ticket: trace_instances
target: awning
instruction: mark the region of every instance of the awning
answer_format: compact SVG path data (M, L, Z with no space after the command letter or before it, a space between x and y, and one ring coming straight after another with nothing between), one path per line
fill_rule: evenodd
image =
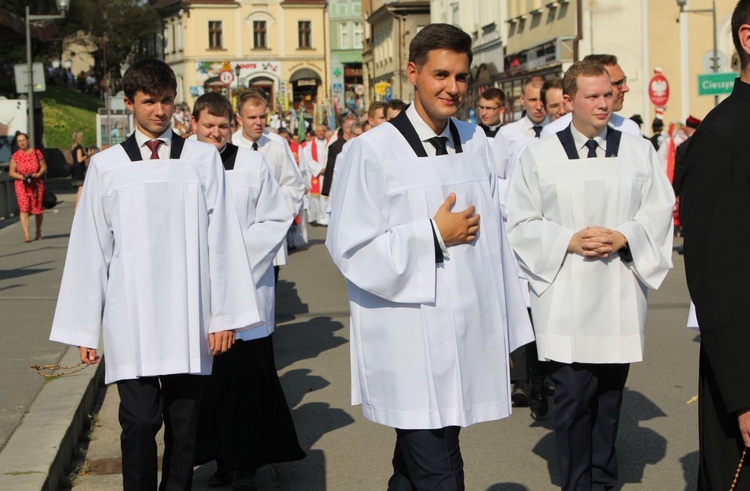
M290 78L290 82L296 82L300 80L304 80L313 79L318 81L322 81L320 77L314 70L306 68L302 68L294 72Z

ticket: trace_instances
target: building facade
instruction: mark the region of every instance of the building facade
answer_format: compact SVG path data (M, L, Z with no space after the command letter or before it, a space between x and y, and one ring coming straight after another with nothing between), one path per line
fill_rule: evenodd
M330 65L331 97L334 105L339 113L354 110L361 112L364 108L364 92L362 62L363 44L363 33L362 4L361 0L328 0L330 43Z
M309 114L326 98L328 84L328 15L325 0L160 0L155 5L164 20L165 60L174 70L178 79L178 100L190 103L207 90L218 90L229 96L241 88L255 87L266 92L273 110L298 109L303 106Z
M413 92L405 70L408 59L409 42L421 28L430 23L430 0L385 1L381 0L362 1L366 25L365 31L365 45L363 53L363 74L367 103L378 100L402 99L407 102L413 100Z

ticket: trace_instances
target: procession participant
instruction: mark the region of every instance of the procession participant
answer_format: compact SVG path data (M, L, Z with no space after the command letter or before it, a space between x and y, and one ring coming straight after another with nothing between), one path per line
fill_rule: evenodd
M511 179L508 206L508 233L511 244L532 288L531 302L539 359L551 361L551 376L555 384L555 431L560 477L563 490L612 489L619 484L615 445L624 386L630 363L642 360L648 289L658 288L671 266L673 192L650 142L607 127L614 100L611 80L605 68L596 62L584 61L576 63L564 74L565 96L572 106L572 124L557 135L529 144L521 153Z
M698 490L730 489L739 469L738 464L750 443L750 359L747 355L750 350L750 313L748 309L748 287L746 282L750 261L744 251L750 235L746 214L750 208L750 192L747 187L748 177L747 156L750 149L750 140L745 136L750 108L750 0L742 0L736 3L731 22L732 37L740 60L740 76L735 81L732 94L706 116L690 139L681 188L681 222L683 226L686 275L691 298L694 302L701 335L699 391L699 438L700 460L698 475ZM744 491L750 489L747 467L748 459L746 455L735 490Z
M257 307L257 294L233 200L230 195L219 155L212 146L182 139L170 129L177 83L172 69L162 61L148 59L134 63L122 77L126 106L134 115L136 130L126 141L92 156L73 226L50 340L78 346L82 362L92 364L101 360L97 353L102 328L106 358L105 383L117 383L120 405L123 487L127 490L157 489L157 431L165 423L161 489L190 489L202 375L210 375L214 356L228 351L234 342L234 330L260 326L263 322Z
M480 120L479 126L484 130L487 137L493 139L502 125L501 118L505 111L505 93L499 88L492 87L485 90L480 96L478 107L478 112Z
M305 185L299 170L287 145L274 140L271 135L264 133L268 108L268 103L262 91L250 89L242 92L237 101L237 118L241 126L242 131L233 135L232 144L261 152L271 172L287 202L290 212L295 215L300 212L305 191ZM275 277L277 280L280 267L287 264L288 256L286 241L279 250L274 260ZM277 138L282 139L277 135L273 135Z
M220 153L235 202L257 290L263 326L237 333L235 344L225 355L216 359L211 376L204 387L204 397L201 405L198 450L194 463L198 465L216 458L217 470L208 485L232 485L233 490L254 489L256 470L268 463L291 461L303 458L305 453L300 449L291 416L275 367L272 335L274 327L275 288L272 261L285 238L292 220L288 207L261 154L229 143L232 114L231 103L219 92L208 92L195 101L192 118L192 127L199 140L214 145Z
M509 416L508 348L528 341L532 335L495 194L497 180L485 133L475 125L452 118L465 100L471 57L471 37L451 24L433 24L425 26L411 41L406 75L415 89L415 101L396 118L354 139L342 162L326 244L337 267L347 278L351 312L352 403L362 404L365 418L396 429L396 442L388 490L464 490L463 464L459 444L459 428Z
M499 181L499 198L501 206L505 207L507 200L507 190L508 180L515 156L530 142L539 138L543 128L548 122L544 105L541 98L541 90L544 84L544 77L532 76L524 81L519 100L527 114L519 120L505 125L500 128L493 144ZM548 402L542 390L546 369L539 363L534 342L529 345L521 347L511 355L512 367L510 376L513 386L511 395L513 404L517 407L530 405L530 414L535 420L546 416L548 409ZM522 274L520 279L527 305L529 307L528 286ZM532 380L534 387L533 398L531 391Z
M540 91L540 96L550 123L570 112L569 108L564 99L563 94L563 78L557 77L552 79L546 80Z
M399 99L391 99L388 103L386 110L386 116L387 122L394 118L402 112L405 108L407 104L403 101Z
M613 112L611 116L609 124L615 129L638 137L642 137L640 129L635 122L616 113L622 110L624 103L625 94L630 90L627 84L627 78L619 64L616 56L607 54L593 54L585 57L584 60L598 63L604 66L608 73L612 82L613 98ZM553 135L562 130L570 124L572 117L569 112L544 128L542 133L542 137Z
M315 128L312 139L303 145L304 161L309 172L309 176L310 182L308 195L309 205L307 220L309 223L326 226L328 223L328 215L325 211L327 207L327 196L320 193L324 185L328 150L328 140L326 136L327 127L319 123Z
M356 122L356 118L352 116L348 116L341 122L341 136L333 143L329 146L327 155L328 161L326 165L326 174L321 193L326 196L330 195L331 188L333 184L334 176L334 170L337 156L340 154L343 147L352 138L351 131L351 126Z

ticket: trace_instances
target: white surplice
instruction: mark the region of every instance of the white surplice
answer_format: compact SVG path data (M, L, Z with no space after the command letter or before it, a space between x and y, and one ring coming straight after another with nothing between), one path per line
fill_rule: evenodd
M252 329L238 332L236 338L244 340L260 339L269 335L274 331L275 295L275 280L272 265L273 259L284 242L293 218L278 185L269 170L261 153L239 147L237 153L234 168L226 171L228 181L237 205L237 212L258 293L260 313L265 325Z
M527 145L520 155L511 179L508 207L508 233L511 244L532 288L531 303L540 359L554 360L565 363L628 363L642 360L648 288L657 289L671 266L673 192L650 142L642 138L622 133L618 157L569 160L558 137L545 138ZM616 253L605 259L588 259L566 251L572 235L588 226L600 226L619 231L626 237L633 259L629 265Z
M262 134L257 141L260 153L264 156L266 163L287 202L291 213L295 215L299 213L301 209L305 192L305 185L297 165L288 146L275 140L282 137L275 135L271 138L270 134ZM233 134L231 142L239 147L251 149L253 142L243 136L241 130ZM287 245L285 241L274 259L274 266L282 266L287 264L288 256Z
M351 313L352 402L363 405L364 416L374 422L397 428L426 429L455 425L464 427L479 422L504 418L510 413L508 351L533 340L533 333L514 270L513 260L495 194L497 182L489 146L481 128L455 120L464 153L419 158L393 124L382 124L353 140L336 172L335 195L326 244L336 265L347 279ZM478 238L473 243L450 246L442 264L436 264L431 219L451 192L456 194L455 212L473 204L482 221Z
M80 202L73 222L64 272L50 339L75 346L97 347L103 330L107 383L139 377L183 373L208 375L213 361L207 342L209 332L256 327L262 323L257 304L257 295L234 203L218 153L212 145L187 140L179 160L149 160L132 162L120 144L92 157Z

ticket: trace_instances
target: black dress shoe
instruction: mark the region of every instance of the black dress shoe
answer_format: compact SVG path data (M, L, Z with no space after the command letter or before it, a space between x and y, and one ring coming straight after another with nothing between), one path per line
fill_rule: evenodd
M255 481L256 471L253 469L239 469L232 472L232 491L259 491Z
M547 397L544 393L544 377L540 377L531 379L529 386L529 404L531 417L535 420L543 419L547 415L549 408Z
M527 385L525 381L519 381L514 383L513 388L511 394L511 399L513 407L524 407L528 406L529 400L529 395Z
M217 470L211 477L208 481L208 486L212 488L217 487L224 487L230 485L232 482L232 472L224 470Z

